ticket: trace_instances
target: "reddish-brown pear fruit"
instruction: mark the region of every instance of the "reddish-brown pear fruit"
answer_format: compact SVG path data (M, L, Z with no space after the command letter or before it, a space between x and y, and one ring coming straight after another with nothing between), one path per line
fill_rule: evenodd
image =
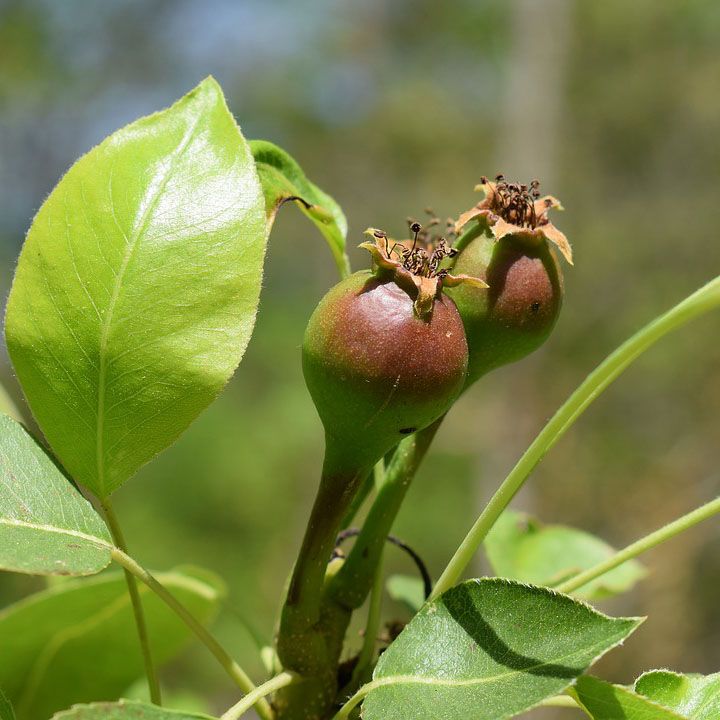
M482 289L465 285L448 290L462 317L469 349L467 387L492 369L522 359L542 345L551 333L560 313L564 293L562 273L553 245L557 246L568 261L572 263L569 245L564 235L553 226L546 217L547 210L559 206L558 200L549 196L540 199L536 180L528 186L505 182L501 175L495 184L484 179L479 187L485 191L486 199L458 220L458 229L472 221L476 222L474 237L459 251L452 271L478 277L486 281L489 287Z
M440 289L449 276L437 266L446 252L442 250L434 257L425 250L415 251L414 261L407 246L395 246L378 230L372 242L364 244L374 255L376 270L358 272L336 285L321 301L310 319L303 342L303 369L306 382L326 431L328 441L341 445L348 455L375 462L406 435L426 427L447 411L464 386L467 367L467 345L462 321L454 304Z
M462 252L455 267L460 272L471 272L484 279L490 287L484 290L470 287L459 287L449 291L459 310L464 323L470 354L468 373L468 385L492 369L521 359L540 347L550 334L558 318L562 303L563 293L562 275L554 251L546 243L530 244L516 238L505 238L499 242L482 235L470 243Z

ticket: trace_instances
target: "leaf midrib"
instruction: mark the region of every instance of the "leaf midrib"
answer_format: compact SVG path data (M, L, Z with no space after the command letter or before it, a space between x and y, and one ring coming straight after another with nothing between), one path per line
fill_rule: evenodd
M101 331L99 355L97 419L96 432L96 455L98 487L105 496L105 466L103 454L103 448L106 360L107 347L110 328L127 267L140 238L144 232L161 196L177 167L177 163L189 144L202 116L198 113L193 123L180 142L172 157L164 178L156 189L141 218L138 229L130 239L125 236L125 232L117 222L118 228L127 242L120 268L116 276L113 290ZM111 206L114 215L114 202L112 188L112 168L109 182Z
M572 652L520 670L513 670L486 678L474 678L458 680L431 677L416 675L392 675L380 678L371 682L372 687L370 691L381 687L399 684L439 685L447 687L470 687L507 679L512 676L525 674L532 671L567 660L581 652L595 652L595 648L602 649L606 643L597 642L590 645L577 649ZM572 680L568 679L568 686ZM605 651L612 649L613 645ZM594 659L598 657L593 654Z
M0 518L0 525L23 527L40 531L66 535L87 541L102 548L106 548L111 551L114 546L101 538L82 532L39 523L30 523L10 518Z

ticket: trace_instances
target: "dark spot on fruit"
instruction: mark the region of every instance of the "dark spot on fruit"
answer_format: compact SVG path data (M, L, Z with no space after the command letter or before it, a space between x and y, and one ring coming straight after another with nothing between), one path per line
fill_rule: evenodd
M540 302L536 301L531 304L531 310L534 314L535 313L539 311L541 305Z
M404 428L399 430L399 433L405 435L411 434L415 432L416 432L417 429L413 427L409 427L411 428Z

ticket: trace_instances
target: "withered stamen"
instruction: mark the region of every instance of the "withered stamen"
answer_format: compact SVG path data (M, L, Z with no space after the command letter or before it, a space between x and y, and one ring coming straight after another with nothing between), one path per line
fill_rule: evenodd
M417 247L419 236L418 223L411 223L411 229L415 234L411 249L397 243L388 251L386 245L386 255L396 254L400 259L403 267L414 275L431 278L436 277L445 277L448 271L439 269L440 264L444 258L457 255L457 250L449 246L445 237L441 237L426 248Z
M520 227L537 228L538 219L535 209L534 201L540 197L538 179L533 179L529 185L522 183L510 183L505 180L504 175L500 174L496 176L497 183L489 201L491 211L509 223ZM487 178L483 176L480 184L487 184Z

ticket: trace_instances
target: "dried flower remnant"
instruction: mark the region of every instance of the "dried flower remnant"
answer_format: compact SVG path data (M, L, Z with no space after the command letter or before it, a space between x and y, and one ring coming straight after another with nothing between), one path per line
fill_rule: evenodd
M413 298L415 311L418 317L426 320L432 312L434 300L441 294L443 286L452 287L464 283L477 287L484 288L488 285L480 279L464 275L452 275L447 268L441 267L443 260L454 257L458 251L451 247L444 236L430 237L429 233L418 222L410 221L410 229L414 236L411 240L399 242L390 239L384 231L370 227L364 233L373 240L359 244L371 253L378 275L386 274L392 276L394 282Z
M507 235L517 235L531 241L548 240L554 244L569 263L573 264L571 247L565 235L553 225L546 215L551 208L563 209L558 199L549 195L540 198L539 180L533 180L529 185L507 182L503 175L498 175L494 183L483 176L475 189L484 191L485 199L461 215L455 225L455 231L459 233L471 220L476 220L492 233L497 242Z

